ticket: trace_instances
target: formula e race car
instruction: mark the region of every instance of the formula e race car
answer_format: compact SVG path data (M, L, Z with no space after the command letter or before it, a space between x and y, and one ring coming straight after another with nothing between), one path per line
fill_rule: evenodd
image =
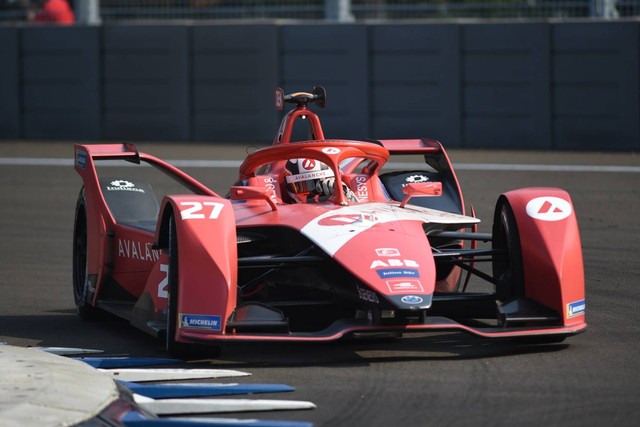
M326 92L318 86L311 93L301 92L285 95L280 88L274 92L278 110L289 102L295 106L285 114L272 145L249 154L240 167L237 181L224 197L174 166L126 144L75 145L75 169L84 181L76 205L73 252L73 290L78 313L85 318L103 310L117 315L146 332L165 338L168 353L183 357L205 345L218 346L225 341L325 341L370 334L457 330L488 338L528 338L538 342L555 342L585 330L585 294L581 246L576 218L569 194L558 188L528 188L511 191L498 196L491 233L478 233L479 219L466 213L459 184L443 145L431 139L363 140L326 139L319 118L309 105L325 108ZM295 141L294 123L304 126L304 140ZM418 155L421 163L388 162L389 158L404 159ZM170 177L171 185L156 184L156 176ZM485 285L472 292L469 280ZM118 162L131 167L113 168Z

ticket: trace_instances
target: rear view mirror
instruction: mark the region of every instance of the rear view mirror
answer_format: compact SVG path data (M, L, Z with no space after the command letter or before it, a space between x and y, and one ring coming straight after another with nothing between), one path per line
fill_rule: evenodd
M427 197L442 196L442 182L424 182L422 183L411 183L406 185L402 188L402 192L406 195L399 206L403 209L410 199L414 197Z

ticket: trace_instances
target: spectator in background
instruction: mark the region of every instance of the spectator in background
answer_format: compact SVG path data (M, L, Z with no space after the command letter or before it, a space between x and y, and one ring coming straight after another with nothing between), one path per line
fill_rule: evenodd
M45 0L41 2L41 6L39 10L35 15L32 22L65 24L68 25L75 23L75 15L67 0Z

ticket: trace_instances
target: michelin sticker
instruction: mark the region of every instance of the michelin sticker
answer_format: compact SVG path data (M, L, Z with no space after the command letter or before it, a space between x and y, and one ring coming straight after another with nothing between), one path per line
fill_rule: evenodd
M584 299L578 301L567 304L567 318L571 318L586 314L585 313L586 305Z
M216 315L207 315L185 314L180 314L180 324L182 328L206 330L221 331L221 320L220 316Z

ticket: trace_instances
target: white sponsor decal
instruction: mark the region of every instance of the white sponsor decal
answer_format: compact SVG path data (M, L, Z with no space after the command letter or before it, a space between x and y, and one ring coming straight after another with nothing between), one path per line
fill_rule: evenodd
M376 248L375 251L377 255L383 257L387 257L400 256L400 252L398 249L394 248Z
M331 155L340 153L341 150L335 147L326 147L321 150L323 153Z
M405 279L403 280L392 280L386 282L390 293L420 293L425 292L419 280L411 280Z
M289 175L285 177L287 183L292 183L309 180L330 177L334 176L333 172L330 168L325 170L315 171L303 173L295 175Z
M370 264L370 269L373 269L381 267L412 267L416 268L420 266L416 261L408 259L403 260L399 259L388 259L384 261L380 260L375 260Z
M530 200L526 206L526 213L532 218L545 221L557 221L562 220L571 215L572 211L571 204L565 200L557 197L543 196Z
M181 209L181 217L183 220L198 219L204 219L208 217L208 219L217 219L225 204L216 202L206 202L188 201L186 202L180 202L180 206L188 206L187 208Z
M405 181L408 183L419 183L426 182L429 180L428 177L427 177L423 175L414 175L406 177Z
M361 202L367 201L369 196L368 191L367 181L367 177L363 175L358 175L355 177L356 189L356 195Z
M136 188L134 183L124 180L114 180L106 188L109 191L127 191L134 192L145 193L144 189Z
M334 255L337 251L352 239L361 233L378 224L407 220L427 223L446 224L472 224L480 222L479 219L417 206L413 206L406 208L400 208L398 204L376 203L368 203L361 205L354 205L333 209L313 219L301 229L301 233L317 244L330 255Z
M160 264L160 271L166 274L165 275L165 276L158 285L158 295L156 295L160 298L168 298L168 271L169 265L167 264Z
M151 261L156 262L159 258L159 250L153 249L151 243L143 243L139 241L124 239L118 239L118 255L119 257L145 261Z

